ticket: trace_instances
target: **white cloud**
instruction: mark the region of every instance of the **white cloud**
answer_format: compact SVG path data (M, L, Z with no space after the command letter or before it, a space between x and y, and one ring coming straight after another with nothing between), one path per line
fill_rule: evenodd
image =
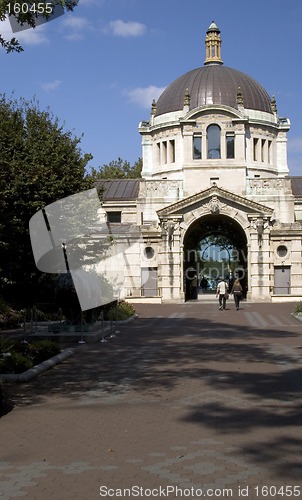
M51 82L48 82L41 84L41 88L45 91L53 91L60 87L62 83L63 82L59 80L55 80Z
M34 29L29 29L18 33L16 37L20 42L22 46L22 44L35 45L39 45L44 43L48 43L48 39L47 38L43 32L43 25L40 26Z
M92 30L92 26L88 19L84 17L76 16L73 14L65 16L62 20L61 28L65 33L64 37L69 40L73 41L83 39L84 35L87 30Z
M83 29L89 26L90 24L89 22L86 18L82 17L76 16L74 14L64 17L61 23L66 27L68 27L74 29Z
M130 102L134 103L142 107L146 108L150 108L152 103L153 99L157 100L158 98L165 89L165 87L158 87L151 85L144 88L140 87L125 91L125 93L128 97Z
M136 37L137 36L141 36L146 33L147 29L145 25L141 23L131 21L127 22L121 20L110 21L110 27L113 34L113 35L118 36L127 37L132 36Z
M8 17L4 21L0 22L0 33L6 40L10 40L11 38L15 38L23 45L38 45L49 42L45 34L45 25L41 25L35 28L36 29L30 28L13 34Z
M84 38L84 34L79 32L74 32L69 34L68 34L63 37L66 39L72 41L83 40Z

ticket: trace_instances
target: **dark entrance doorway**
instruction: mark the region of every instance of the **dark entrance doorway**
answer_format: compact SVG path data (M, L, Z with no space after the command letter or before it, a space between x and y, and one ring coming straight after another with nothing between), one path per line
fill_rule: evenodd
M245 296L248 288L247 275L247 243L245 234L240 225L232 218L222 215L209 215L201 218L191 225L186 234L184 240L184 279L185 301L196 298L196 290L194 286L197 280L198 288L197 292L202 293L215 294L217 282L222 275L229 283L230 288L234 280L239 277Z

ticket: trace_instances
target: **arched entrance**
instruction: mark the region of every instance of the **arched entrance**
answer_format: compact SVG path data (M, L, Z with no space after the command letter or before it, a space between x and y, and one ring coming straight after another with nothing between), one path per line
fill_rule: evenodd
M247 241L246 236L241 226L233 219L227 216L219 214L220 215L210 215L204 216L194 222L188 229L184 238L184 257L183 261L184 271L184 282L185 300L197 298L197 293L215 293L218 279L221 276L228 280L231 287L234 278L239 278L246 296L248 287L247 258Z

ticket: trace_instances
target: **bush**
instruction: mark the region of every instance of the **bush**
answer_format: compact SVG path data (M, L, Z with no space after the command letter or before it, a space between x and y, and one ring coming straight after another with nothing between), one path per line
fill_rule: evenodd
M34 365L32 360L28 357L20 353L16 352L12 352L10 353L6 353L5 356L0 359L0 372L5 373L11 373L18 374L23 372L33 367Z
M135 310L133 306L125 301L122 301L116 306L111 307L107 313L107 318L104 319L122 321L127 319L135 314Z
M295 314L300 315L302 315L302 302L300 302L296 305L295 310Z
M14 345L14 341L12 340L7 339L0 336L0 356L4 353L9 353L12 349Z
M29 322L32 320L33 322L38 321L50 321L63 320L64 318L61 309L57 309L53 308L52 310L45 310L45 311L37 307L32 307L34 308L27 308L20 311L20 315L22 323L25 319L25 321Z
M43 340L30 343L18 341L8 341L10 340L0 338L0 373L21 373L46 360L56 355L60 352L60 348L57 343L49 340Z
M59 345L55 342L48 340L37 341L29 344L29 354L33 361L35 365L41 363L46 360L60 353L60 349Z
M0 329L13 328L18 327L20 323L22 320L20 313L14 310L14 309L4 302L2 298L0 298Z

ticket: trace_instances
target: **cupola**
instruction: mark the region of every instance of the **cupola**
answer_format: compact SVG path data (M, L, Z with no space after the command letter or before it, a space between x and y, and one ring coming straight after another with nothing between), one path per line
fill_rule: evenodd
M206 38L205 42L206 48L206 58L204 63L205 65L210 64L223 64L221 57L221 44L220 31L214 21L213 21L209 27L206 33Z
M203 66L192 70L184 74L175 80L166 88L157 101L154 113L154 118L167 113L186 110L187 111L204 106L226 106L231 107L237 110L254 110L274 114L271 103L271 98L263 87L255 80L249 76L237 70L224 65L221 56L221 44L220 31L214 21L210 25L206 33L205 45L206 49L206 58Z

